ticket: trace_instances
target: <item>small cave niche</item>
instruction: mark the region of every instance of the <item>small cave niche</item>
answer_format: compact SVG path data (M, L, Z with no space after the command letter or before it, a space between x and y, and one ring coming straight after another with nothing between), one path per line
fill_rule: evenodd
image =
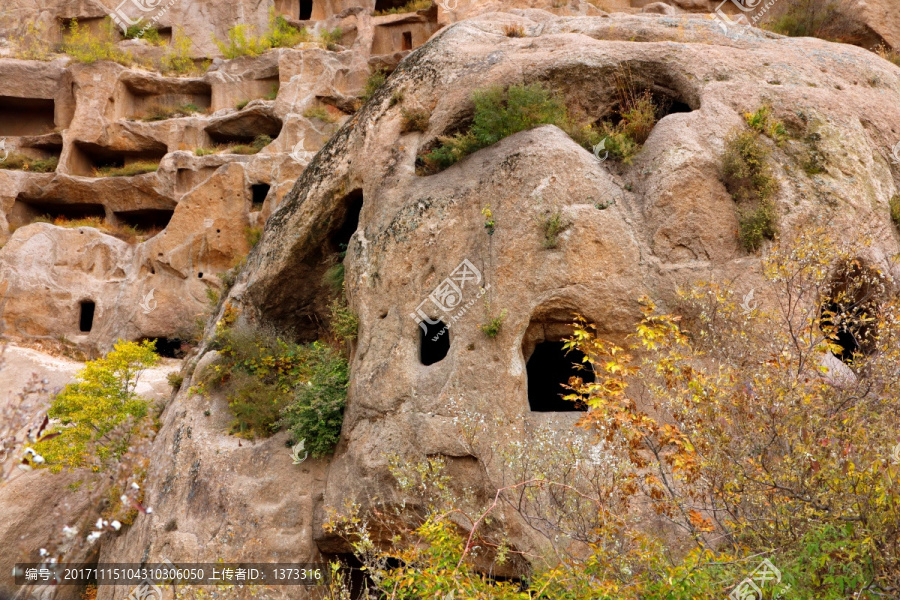
M298 8L298 19L302 21L306 20L310 20L312 15L313 9L313 0L298 0L299 7Z
M262 183L251 184L251 212L256 212L261 211L271 188L269 184Z
M375 6L374 8L375 12L380 12L402 7L408 3L407 0L376 0Z
M96 306L95 302L91 300L82 300L79 305L79 331L86 334L92 330Z
M50 221L63 220L67 221L96 218L102 220L106 218L106 210L103 204L81 203L68 203L60 200L34 199L19 195L16 199L7 217L11 230L20 227L42 220Z
M431 319L434 323L422 320L419 324L419 356L421 364L427 366L441 362L447 355L450 348L450 329L440 320Z
M564 348L566 339L572 335L571 319L575 309L558 303L553 306L543 307L537 311L525 333L522 344L522 356L526 363L528 405L532 412L564 412L583 411L587 408L562 398L571 392L562 386L569 384L571 376L578 377L587 382L594 381L594 374L590 366L583 363L584 354L575 348L567 352Z
M353 235L357 230L359 226L360 216L363 205L364 198L362 189L357 189L347 194L340 203L341 208L335 213L335 221L341 223L332 233L329 238L329 244L331 252L345 252Z
M53 99L30 98L23 98L4 96L0 96L0 137L7 136L41 136L53 132L56 126L55 121L55 103Z
M221 144L245 144L252 143L259 135L266 135L275 140L279 135L284 124L279 118L260 110L245 109L210 125L206 127L205 131L214 143Z
M406 51L407 50L411 50L413 47L412 31L406 31L402 33L402 50Z
M400 51L406 51L411 50L425 42L435 30L432 23L424 22L389 22L375 26L371 49L371 55L385 55Z
M142 234L153 236L165 229L174 213L174 209L138 209L140 210L114 212L113 215L118 222L133 228Z
M124 94L120 94L119 113L121 117L154 121L164 120L178 116L188 116L195 113L207 113L212 104L212 86L208 83L195 80L162 84L156 79L134 77L123 81Z
M180 359L187 355L190 349L190 344L183 340L178 338L160 337L146 337L138 340L139 344L147 341L151 341L155 342L156 353L165 358L169 358Z
M593 376L587 371L578 367L584 357L583 353L574 349L566 353L563 341L545 341L537 344L526 364L529 407L532 412L558 412L581 411L585 409L562 397L569 392L563 386L568 384L571 377L580 377L586 380L593 380Z
M153 148L142 151L119 151L92 144L76 142L72 148L69 167L72 174L89 177L99 177L104 175L104 171L111 169L127 167L136 163L160 163L167 152L165 144L158 144Z
M821 303L820 316L822 328L828 333L833 333L835 337L834 341L841 349L834 355L846 364L851 365L857 357L871 355L876 349L877 325L875 321L880 309L880 305L886 293L886 284L883 275L868 265L862 258L841 262L837 267Z

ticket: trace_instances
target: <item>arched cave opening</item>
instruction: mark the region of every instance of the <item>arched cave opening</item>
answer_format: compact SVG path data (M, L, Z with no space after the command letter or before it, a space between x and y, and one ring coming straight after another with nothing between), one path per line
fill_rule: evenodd
M585 355L577 349L565 350L563 341L544 341L537 343L526 364L529 409L534 412L556 412L585 411L585 407L577 405L573 402L565 400L561 397L569 392L561 386L568 384L571 377L580 377L586 381L593 381L593 374L589 369L579 368Z
M834 336L834 341L841 348L834 355L846 364L852 364L857 356L872 354L876 348L877 325L876 320L881 299L885 293L885 284L883 276L875 269L870 267L861 259L855 259L838 265L821 305L820 315L822 328L826 333Z
M270 185L265 183L257 183L251 185L251 212L261 211L270 190Z
M313 0L299 0L299 20L308 20L311 18L313 9Z
M352 191L342 200L341 204L344 208L343 213L336 216L340 224L333 232L330 236L329 241L330 248L332 252L341 252L345 251L349 244L351 237L359 227L360 215L363 205L364 198L362 189L357 189Z
M94 301L90 300L84 300L80 302L79 325L79 331L85 333L89 333L92 329L96 305Z
M184 357L188 352L187 343L183 340L178 338L158 337L147 337L139 339L138 342L151 341L155 341L156 352L162 357L180 359Z
M432 324L427 321L420 322L419 330L420 348L420 363L426 366L429 366L443 360L448 354L450 347L450 329L441 321L439 320Z

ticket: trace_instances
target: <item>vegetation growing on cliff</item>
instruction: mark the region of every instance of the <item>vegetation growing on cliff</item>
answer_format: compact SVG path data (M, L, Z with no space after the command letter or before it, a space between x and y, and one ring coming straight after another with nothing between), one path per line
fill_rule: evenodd
M459 408L460 446L484 461L480 483L493 491L482 498L465 492L474 482L455 482L449 458L397 456L390 461L398 486L424 511L419 521L397 518L390 507L364 513L351 505L332 515L327 529L344 537L365 566L376 594L419 597L695 600L745 596L752 584L762 589L754 598L881 599L900 587L900 465L896 423L900 417L900 299L887 294L893 282L857 257L865 242L839 244L813 229L763 259L768 302L749 311L728 287L700 282L681 294L680 315L661 314L649 300L627 346L602 339L592 325L579 317L566 347L583 351L597 379L571 378L568 399L589 405L578 431L566 432L499 417L496 422ZM516 514L542 542L525 550L511 545L503 530L507 514ZM495 581L484 572L517 573L521 581ZM761 565L769 576L759 579Z
M97 32L88 27L80 26L76 19L72 20L67 31L64 35L63 51L77 61L88 64L105 60L116 62L125 66L130 66L135 60L129 52L121 51L117 46L119 39L115 26L110 18L106 18Z
M220 360L215 363L206 377L209 385L224 392L234 419L231 432L249 438L271 435L282 428L288 429L294 442L305 440L305 446L313 457L323 456L331 451L339 438L349 377L349 364L340 349L322 342L299 344L288 341L272 328L246 325L228 326L218 329L214 343L220 354Z
M764 239L773 239L777 232L775 222L776 214L772 196L776 189L776 184L769 161L769 149L760 141L760 134L755 128L748 131L735 131L726 140L726 148L723 160L723 177L726 188L738 204L739 236L742 246L748 251L752 252L758 250Z
M140 343L119 341L111 352L104 357L87 363L76 376L76 382L68 385L53 398L48 414L50 418L59 419L59 424L51 430L56 436L36 444L36 450L53 470L91 466L97 471L106 460L119 458L128 450L131 439L138 431L141 423L149 415L149 403L135 392L142 371L157 364L154 341Z

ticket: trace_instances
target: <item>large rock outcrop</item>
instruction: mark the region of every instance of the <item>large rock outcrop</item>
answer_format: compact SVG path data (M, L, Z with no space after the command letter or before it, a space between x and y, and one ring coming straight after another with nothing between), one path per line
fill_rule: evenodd
M445 456L467 484L489 490L496 481L482 456L470 456L460 443L454 419L462 409L485 417L482 437L498 436L491 418L523 419L522 439L543 423L569 428L578 415L535 412L529 400L527 362L538 342L560 340L575 311L597 324L602 335L618 338L630 330L640 315L638 298L646 293L664 308L672 306L677 286L700 280L731 280L737 290L763 289L759 256L740 249L735 205L722 182L722 157L727 136L746 125L743 114L768 104L796 135L782 145L770 144L778 188L776 203L780 236L788 238L810 223L824 226L833 236L871 235L866 260L896 275L900 238L887 204L898 191L900 172L890 157L900 116L900 69L866 50L812 39L788 39L749 28L723 32L711 19L637 16L561 18L537 9L484 15L450 27L407 58L356 117L344 125L312 161L268 222L263 237L225 301L245 320L271 323L310 339L325 309L320 274L343 241L349 242L345 259L347 296L361 323L352 358L352 379L341 439L333 458L292 468L282 435L243 445L224 433L228 411L222 398L193 395L186 385L167 409L148 480L148 499L161 510L101 547L101 559L194 561L291 559L306 562L345 549L321 530L325 506L401 500L388 471L387 456ZM639 85L668 100L671 112L659 121L633 164L599 160L553 125L517 133L432 176L417 175L415 158L439 137L463 127L472 114L471 90L539 81L559 92L571 106L594 118L603 118L614 102L614 74L629 70ZM427 317L451 323L447 355L426 366L421 359L423 337L415 316L420 308ZM445 313L429 298L441 283L453 278L462 288L462 301ZM545 248L541 218L557 211L568 225L555 248ZM541 546L541 540L507 513L515 548L525 551ZM430 117L426 132L404 132L402 109L426 110ZM488 318L486 298L493 313L508 310L500 335L490 339L477 327ZM802 168L813 149L821 157L818 174ZM493 236L486 230L481 209L490 206L495 222ZM506 37L505 25L521 25L525 37ZM105 588L100 600L125 596L122 590ZM195 382L213 356L206 354L194 371Z

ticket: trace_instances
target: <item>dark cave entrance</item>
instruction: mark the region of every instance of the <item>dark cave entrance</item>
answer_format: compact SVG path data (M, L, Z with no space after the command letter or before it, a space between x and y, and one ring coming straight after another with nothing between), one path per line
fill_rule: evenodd
M311 17L313 9L313 0L299 0L299 20L309 20Z
M859 258L839 265L833 277L821 306L820 316L822 329L828 334L834 335L833 340L841 349L833 354L846 364L851 365L857 356L871 355L876 349L877 324L875 320L879 311L880 299L886 292L883 276L876 270L868 266Z
M528 398L530 410L534 412L560 412L583 411L587 409L561 397L569 392L561 386L568 384L571 377L580 377L586 381L593 381L594 377L591 371L578 367L584 357L583 353L575 349L566 352L563 341L544 341L537 344L526 365L528 388Z
M80 332L87 333L91 331L93 323L96 305L94 301L89 300L85 300L80 302L79 328Z
M138 340L139 342L150 341L155 341L156 352L162 357L179 359L184 357L187 353L186 342L180 338L157 337L149 337Z
M140 232L158 232L166 228L175 210L167 209L144 209L140 210L115 212L114 215L119 222L134 228Z
M362 189L356 189L348 194L341 203L344 207L343 214L338 216L341 224L331 235L329 241L330 248L332 252L342 252L346 251L351 238L359 227L360 215L363 205L364 198Z
M374 11L377 12L385 11L396 8L399 8L407 4L407 0L376 0Z
M251 186L251 212L261 211L270 190L270 185L265 183L257 183L252 185Z
M432 324L427 321L420 322L419 327L420 351L420 360L421 364L428 366L441 361L447 356L450 346L450 334L449 330L443 322L439 320L436 323Z
M412 32L407 31L402 33L402 50L406 51L407 50L411 50L413 47Z

